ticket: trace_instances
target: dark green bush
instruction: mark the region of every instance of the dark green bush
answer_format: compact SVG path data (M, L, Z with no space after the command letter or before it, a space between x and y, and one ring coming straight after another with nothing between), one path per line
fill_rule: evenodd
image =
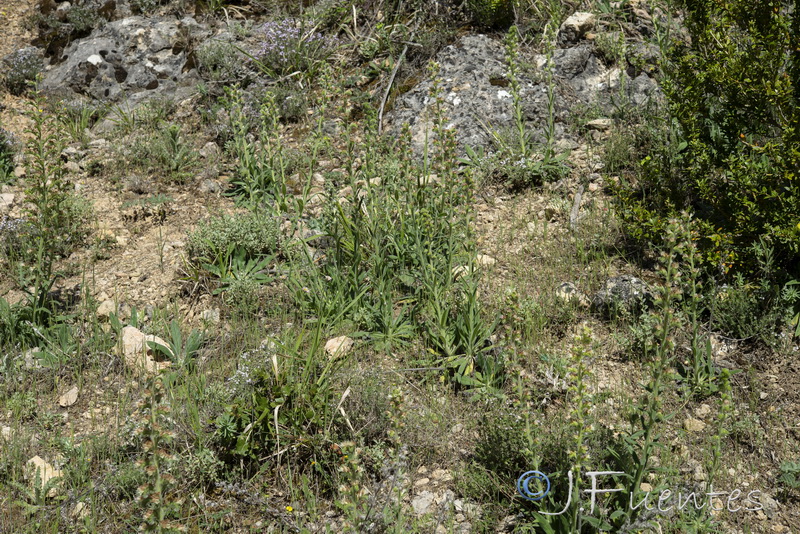
M776 264L798 275L798 263L794 261L800 251L800 191L797 180L800 169L800 51L800 15L788 0L766 0L758 3L747 0L682 0L691 41L673 45L664 64L664 89L675 125L662 147L645 159L639 183L623 185L621 211L632 236L646 242L657 241L667 219L684 209L694 212L705 261L725 272L730 269L751 274L758 268L753 245L764 238L774 247Z
M477 25L491 28L502 29L508 28L514 22L514 6L515 2L512 0L468 0L467 7L469 13Z

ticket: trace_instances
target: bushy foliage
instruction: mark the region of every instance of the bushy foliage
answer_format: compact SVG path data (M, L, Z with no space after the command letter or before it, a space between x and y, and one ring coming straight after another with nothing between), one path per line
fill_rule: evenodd
M309 31L302 22L294 19L285 19L281 21L269 21L260 28L261 36L260 45L253 55L260 70L280 75L286 75L298 71L312 75L318 63L327 59L334 51L338 43L335 37L327 36L315 31Z
M253 213L247 213L230 216L222 215L211 219L200 225L194 232L189 235L188 244L189 257L193 259L205 258L212 259L227 251L229 247L233 248L233 255L243 255L245 259L255 258L276 252L278 244L278 227L276 221L271 218Z
M798 41L800 16L787 0L752 2L744 0L683 0L691 42L674 45L664 66L666 79L663 85L676 129L662 150L645 159L643 179L635 186L629 186L623 198L623 214L634 237L657 241L667 218L683 208L694 211L706 262L727 271L731 268L751 272L756 264L756 246L762 236L773 244L777 265L798 271L795 259L800 249L800 190L797 183L800 166L800 102Z
M493 28L507 28L514 22L514 0L468 0L467 4L467 8L474 21L478 25Z
M9 55L3 60L4 74L2 79L3 85L7 91L14 95L20 95L26 92L29 87L30 83L34 81L43 68L43 63L41 55L36 47L27 47L18 50Z

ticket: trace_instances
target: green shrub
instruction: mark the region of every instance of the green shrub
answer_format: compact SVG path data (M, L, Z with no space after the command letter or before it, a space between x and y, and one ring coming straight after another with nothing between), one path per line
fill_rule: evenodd
M800 164L800 115L798 77L800 70L800 55L796 52L799 14L786 0L751 2L744 0L682 0L692 44L678 44L671 49L665 67L666 80L663 85L676 124L668 143L645 160L640 183L624 187L622 215L635 238L658 241L667 218L686 208L694 213L706 262L725 271L731 268L753 274L757 264L752 245L764 236L773 242L776 264L800 275L795 259L800 251L800 188L797 181Z
M514 21L514 10L515 4L514 0L467 0L467 9L472 17L475 24L491 28L500 29L508 28Z
M211 219L201 224L194 232L189 235L188 244L188 251L190 259L199 260L203 258L207 261L213 260L227 251L229 247L233 248L233 256L241 255L246 259L253 259L274 253L278 247L278 235L279 231L276 219L253 213L247 213L230 216L222 215Z

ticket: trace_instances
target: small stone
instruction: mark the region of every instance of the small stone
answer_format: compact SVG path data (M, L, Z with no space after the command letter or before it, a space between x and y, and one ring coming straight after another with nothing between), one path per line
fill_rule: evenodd
M451 430L452 435L453 434L457 434L462 432L464 428L464 425L459 423L459 424L454 425Z
M496 259L488 255L482 254L478 254L476 257L476 262L478 265L486 267L494 265L496 263Z
M74 519L81 520L85 518L89 515L89 510L87 506L83 501L78 501L72 511L70 516Z
M600 118L589 121L586 125L589 130L606 131L610 129L613 124L613 120L606 118Z
M80 165L77 162L73 161L69 161L64 165L64 169L68 172L74 174L79 174L81 171Z
M218 158L221 152L219 147L216 143L212 142L207 142L199 151L199 155L203 158Z
M586 33L592 30L595 26L596 18L594 14L586 12L576 12L564 21L558 31L557 42L561 46L577 43L580 39L584 37Z
M694 481L706 481L707 477L706 473L702 465L698 463L694 468L693 477Z
M17 166L14 170L14 176L17 178L22 178L26 175L26 171L25 167L21 166Z
M465 266L461 265L457 265L452 268L452 275L454 280L457 280L466 275L469 274L469 268Z
M10 211L13 205L15 199L15 195L11 193L4 193L0 195L0 213L4 213Z
M62 476L62 472L54 468L53 466L37 455L30 459L26 464L30 471L27 477L28 480L35 481L36 479L36 473L38 472L42 489L47 485L49 481ZM53 487L47 492L47 497L53 498L57 493L57 488Z
M221 188L219 184L215 181L210 179L207 179L202 181L199 187L199 192L207 194L216 194L220 192Z
M329 357L334 358L342 357L348 354L352 349L355 341L347 336L338 336L340 337L333 338L327 341L325 346L325 350Z
M430 481L430 479L426 478L421 478L414 482L414 486L417 487L423 486L427 485Z
M651 484L644 482L640 484L640 489L642 492L649 493L653 491L653 488Z
M10 427L7 426L3 426L0 430L0 437L1 437L5 440L10 440L12 435L12 431Z
M202 312L200 316L202 320L211 323L215 324L219 324L220 320L220 311L218 307L214 309L209 309Z
M417 496L412 500L411 504L413 509L417 516L422 516L428 513L429 509L433 503L434 499L434 494L429 491L423 491Z
M98 317L108 319L112 313L116 314L117 310L116 303L112 300L109 299L102 302L98 307L96 313Z
M702 405L698 407L695 411L696 416L699 418L704 418L711 414L711 407L707 404L702 404Z
M26 370L42 369L39 358L37 355L40 351L40 347L35 347L28 350L22 354L22 358L24 362L24 366Z
M704 422L694 418L688 418L683 422L684 429L688 432L701 432L705 429L706 425Z
M74 387L59 397L59 405L62 407L68 407L74 405L77 400L79 391L78 387Z
M578 290L578 288L572 282L563 282L556 290L556 298L566 303L574 303L584 307L589 307L590 303L588 297Z
M432 478L440 482L448 482L454 479L452 475L451 475L449 471L442 469L437 469L431 474Z

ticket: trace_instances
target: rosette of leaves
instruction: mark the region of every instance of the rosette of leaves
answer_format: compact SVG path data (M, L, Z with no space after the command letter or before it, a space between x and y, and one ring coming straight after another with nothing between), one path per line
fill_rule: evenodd
M514 9L516 0L467 0L467 9L476 25L496 29L504 29L509 27L514 21L515 16Z

